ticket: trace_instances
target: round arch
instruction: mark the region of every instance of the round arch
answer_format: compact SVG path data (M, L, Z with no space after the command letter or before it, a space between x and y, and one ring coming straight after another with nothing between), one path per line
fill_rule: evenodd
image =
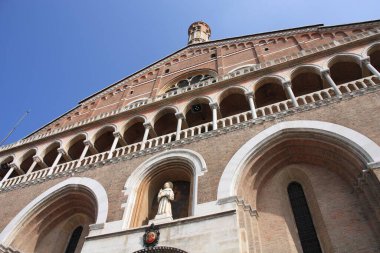
M113 132L117 131L117 126L113 124L109 124L109 125L104 126L98 130L96 132L91 138L92 142L94 143L98 137L99 137L104 133L110 130L114 131Z
M337 54L332 56L328 59L327 59L323 65L324 69L330 68L330 67L336 63L341 61L346 62L353 62L361 66L361 62L362 56L357 54L351 53L345 53L341 54Z
M249 161L249 158L257 152L271 140L284 133L297 132L317 133L332 137L352 147L367 164L375 163L380 161L380 147L374 142L367 137L353 130L343 126L331 123L319 121L299 120L301 121L292 121L282 122L266 129L258 134L243 145L234 155L228 163L219 182L217 196L218 200L234 196L236 196L241 174Z
M214 78L217 76L217 72L215 70L209 69L196 69L198 70L193 70L180 75L173 78L166 83L160 90L158 94L162 94L166 92L174 86L176 86L177 83L184 79L185 79L199 75L208 75Z
M228 96L235 93L239 94L243 94L244 95L247 91L248 93L248 89L242 86L232 86L223 90L217 94L217 96L216 100L218 103L219 104Z
M380 41L376 41L378 42L375 42L371 44L364 49L362 53L362 57L368 57L371 53L372 50L380 50Z
M79 140L84 138L86 140L88 140L88 134L86 132L82 132L76 135L72 138L64 145L66 150L67 150L74 144Z
M315 74L320 75L322 71L322 67L318 65L312 64L304 64L306 65L302 65L298 66L291 70L290 75L289 74L290 80L291 80L298 75L305 72L310 72Z
M138 191L142 182L150 175L155 172L155 168L158 166L169 163L173 161L181 161L189 165L192 170L193 181L194 185L192 194L193 194L192 208L194 214L196 210L197 198L197 185L198 177L203 175L207 170L206 162L200 154L194 151L187 149L174 149L172 150L168 150L156 155L145 161L137 167L129 177L124 187L125 191L124 194L128 196L127 201L124 205L123 224L123 229L128 229L131 225L133 212L137 198Z
M191 99L183 108L184 109L180 111L184 114L185 114L189 111L191 106L196 103L205 103L209 104L214 102L212 98L208 96L202 96Z
M50 188L44 192L34 199L19 212L8 224L0 234L0 244L5 246L9 246L10 242L15 234L20 228L25 221L41 208L43 207L44 203L54 198L64 191L72 187L82 187L90 192L96 200L97 208L96 220L96 224L101 224L105 223L107 218L108 212L108 199L107 194L105 190L101 184L97 181L93 179L81 177L74 177L66 180Z
M166 106L159 109L159 110L154 116L151 122L152 122L152 126L154 127L155 123L163 116L168 113L174 113L174 114L179 112L178 108L175 106Z
M265 84L268 83L272 82L281 86L282 86L282 82L283 83L287 80L283 77L278 75L272 75L268 76L265 76L260 78L256 81L253 84L251 89L252 89L254 93Z

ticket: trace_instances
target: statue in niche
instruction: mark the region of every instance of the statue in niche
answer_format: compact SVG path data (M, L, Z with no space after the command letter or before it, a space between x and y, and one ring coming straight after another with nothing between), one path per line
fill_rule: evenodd
M161 216L172 217L172 210L171 203L174 199L173 184L172 182L166 182L163 187L159 192L157 198L159 204L157 213L156 217L157 219L157 216Z

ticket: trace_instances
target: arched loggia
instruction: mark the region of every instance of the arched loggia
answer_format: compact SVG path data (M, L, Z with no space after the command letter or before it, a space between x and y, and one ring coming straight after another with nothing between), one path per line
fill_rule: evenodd
M287 97L282 85L282 83L280 79L268 77L261 80L257 83L256 83L254 87L254 91L255 101L256 107L263 107L272 104L287 100Z
M292 89L295 96L300 96L327 88L328 87L324 87L324 85L320 72L316 69L312 67L304 66L306 67L301 67L296 69L292 74L291 77Z
M158 137L159 136L160 136L175 132L176 132L177 123L177 119L175 115L177 111L176 109L169 107L167 107L158 112L154 119L154 130Z
M249 111L250 109L244 90L240 88L234 87L229 89L228 89L221 94L219 100L219 105L221 114L223 118L227 117L244 112Z
M192 127L210 122L212 121L212 113L209 103L210 105L210 100L206 98L199 98L192 100L186 107L184 111L185 111L185 118L187 123L189 127Z
M330 75L334 82L338 85L359 79L363 78L364 77L362 68L358 58L354 56L342 55L340 55L335 57L329 62L328 66L330 70Z

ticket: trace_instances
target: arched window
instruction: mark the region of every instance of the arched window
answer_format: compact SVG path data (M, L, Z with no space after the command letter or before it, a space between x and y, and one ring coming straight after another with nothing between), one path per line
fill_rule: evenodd
M83 230L83 228L82 226L78 226L73 232L70 238L69 242L65 251L65 253L74 253L78 244L80 238Z
M322 252L318 238L315 229L311 215L304 192L302 187L299 183L293 182L288 185L288 192L289 198L293 213L301 244L304 253L322 253Z

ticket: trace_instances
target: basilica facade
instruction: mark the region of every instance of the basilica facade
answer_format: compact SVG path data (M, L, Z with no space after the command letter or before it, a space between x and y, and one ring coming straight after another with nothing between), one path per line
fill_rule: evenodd
M0 252L41 253L131 253L136 252L243 253L302 252L306 253L331 252L380 253L380 20L333 26L316 25L210 41L211 29L206 23L199 21L189 26L187 46L81 101L75 108L17 142L0 147Z

